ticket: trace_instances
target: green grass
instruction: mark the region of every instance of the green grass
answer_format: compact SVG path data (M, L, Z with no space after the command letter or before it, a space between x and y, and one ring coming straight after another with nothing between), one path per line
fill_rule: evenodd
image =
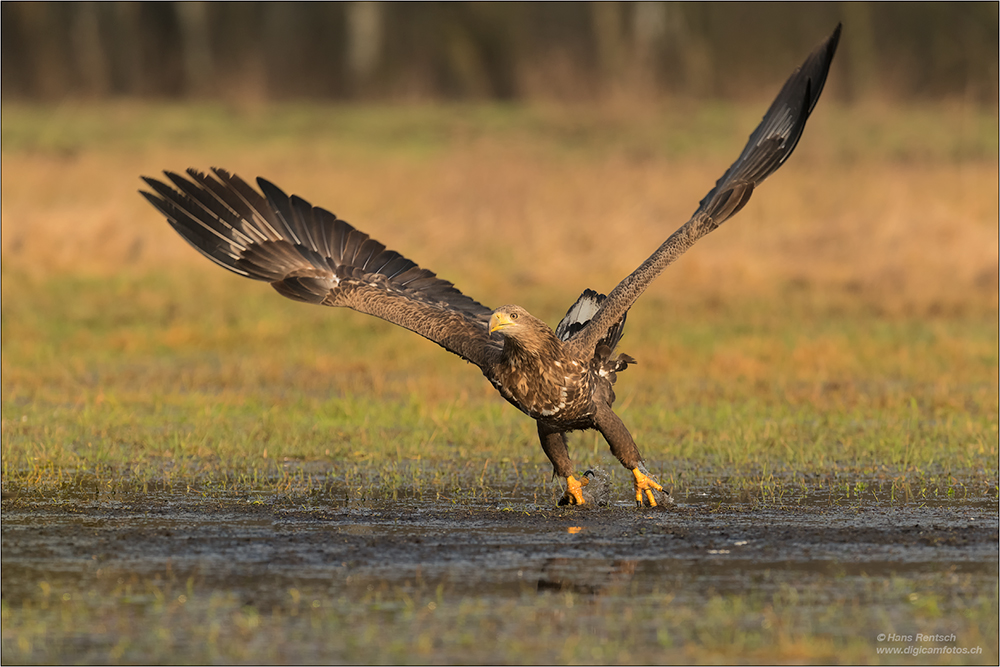
M348 311L301 307L249 282L156 274L106 278L34 280L8 273L3 286L3 457L6 479L44 479L65 470L105 469L156 480L166 462L183 469L272 476L282 461L323 462L333 467L361 461L377 467L416 459L446 465L506 459L521 463L545 463L531 422L498 398L476 369L412 334ZM707 312L680 309L667 331L657 325L658 302L634 312L624 347L641 362L619 378L617 407L649 460L678 489L683 475L704 469L721 469L758 478L760 471L814 473L889 471L890 475L918 473L974 478L987 485L997 476L996 322L991 315L929 320L879 318L865 313L818 314L806 303L767 310L767 304L737 304ZM590 433L574 437L574 453L583 466L613 463L602 440Z
M732 158L733 147L741 144L767 108L766 100L756 104L711 103L695 105L684 102L648 108L580 107L497 105L420 105L400 106L281 104L266 105L182 104L145 105L127 102L96 105L67 104L58 106L4 105L2 138L5 153L48 153L71 155L92 150L96 146L112 151L149 151L168 146L196 151L208 143L221 151L253 145L264 154L284 150L291 144L303 144L303 150L322 151L331 145L350 150L350 159L384 159L388 156L416 159L486 141L529 146L540 155L558 153L575 160L622 152L637 158L660 156L688 160ZM818 130L811 126L809 142L832 149L839 160L854 162L875 157L905 162L920 160L948 161L996 159L999 151L995 111L973 107L923 104L862 109L825 104Z

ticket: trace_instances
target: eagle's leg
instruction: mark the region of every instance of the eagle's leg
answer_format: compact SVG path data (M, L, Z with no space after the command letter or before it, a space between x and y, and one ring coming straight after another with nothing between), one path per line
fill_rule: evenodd
M612 454L621 462L624 467L632 472L634 479L636 501L638 507L642 507L645 499L652 508L657 506L653 490L663 492L663 487L649 477L646 472L638 449L631 435L619 417L607 405L599 405L594 418L595 425L609 444Z
M586 478L577 480L573 474L572 462L569 456L564 432L555 430L537 421L538 432L542 448L552 463L556 475L566 478L567 486L566 495L560 500L559 505L581 505L585 503L582 493L582 487L589 483Z

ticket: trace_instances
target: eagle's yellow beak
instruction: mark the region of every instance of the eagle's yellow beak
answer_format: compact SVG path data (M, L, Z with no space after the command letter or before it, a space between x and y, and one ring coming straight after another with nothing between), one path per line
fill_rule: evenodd
M507 313L494 312L491 317L489 331L491 334L496 331L504 328L512 326L515 324Z

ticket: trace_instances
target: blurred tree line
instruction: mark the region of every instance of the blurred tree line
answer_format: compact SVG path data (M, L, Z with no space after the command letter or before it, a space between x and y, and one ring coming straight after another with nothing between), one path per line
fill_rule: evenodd
M846 100L869 96L902 99L955 97L996 106L998 91L998 3L884 3L850 2L825 4L628 2L616 3L277 2L261 3L149 2L3 2L0 6L2 41L2 92L5 99L50 100L128 96L166 98L392 100L433 99L526 99L597 100L618 94L655 96L752 97L765 82L768 91L842 20L845 26L833 90Z

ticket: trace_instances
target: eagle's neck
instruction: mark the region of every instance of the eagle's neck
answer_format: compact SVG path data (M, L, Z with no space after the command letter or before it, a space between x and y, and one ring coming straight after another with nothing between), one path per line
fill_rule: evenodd
M562 342L549 330L538 329L530 332L530 336L513 337L509 336L505 338L501 356L502 362L514 367L522 367L543 364L550 364L561 359L563 355Z

